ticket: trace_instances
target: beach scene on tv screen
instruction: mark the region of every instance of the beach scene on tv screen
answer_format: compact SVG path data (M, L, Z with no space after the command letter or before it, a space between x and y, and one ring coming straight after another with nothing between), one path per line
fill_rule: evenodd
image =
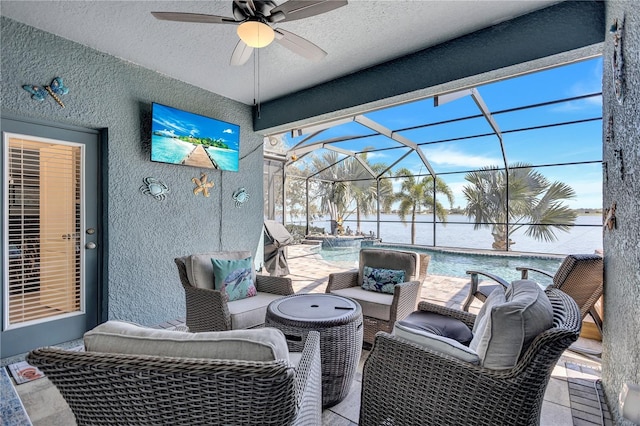
M231 171L238 171L239 165L239 126L211 118L154 103L152 115L151 157L152 161Z

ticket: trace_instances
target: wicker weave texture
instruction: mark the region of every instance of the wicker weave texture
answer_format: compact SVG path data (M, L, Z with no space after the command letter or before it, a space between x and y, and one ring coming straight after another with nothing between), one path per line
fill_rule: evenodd
M396 321L404 319L408 315L416 309L416 307L422 283L420 280L403 283L395 286L393 299L389 308L390 310L389 320L385 320L365 315L364 316L364 326L363 341L372 345L376 334L379 331L391 332ZM346 272L330 274L326 293L330 293L335 290L359 286L357 280L358 272Z
M408 315L415 310L417 305L421 287L426 278L428 266L431 258L428 254L418 254L419 264L417 281L410 281L396 286L394 290L394 296L389 309L390 313L388 320L378 318L364 315L364 327L363 340L365 343L372 344L375 338L376 333L380 331L391 332L396 321L404 319ZM358 272L330 273L326 293L330 293L337 290L354 287L359 287L362 283L358 283ZM392 269L395 265L388 265Z
M547 293L554 309L554 323L552 328L538 335L518 361L517 365L509 370L489 370L424 348L386 333L377 334L371 353L365 363L363 374L360 417L360 426L383 425L538 425L544 393L552 371L561 354L578 336L581 324L581 316L575 301L558 289L548 289ZM471 327L474 315L461 312L460 317ZM420 304L420 309L429 310L429 304Z
M308 337L300 365L297 370L286 360L263 362L196 359L67 351L54 348L43 348L32 351L26 358L29 363L40 368L58 389L74 413L78 425L287 425L321 425L321 409L318 400L321 391L319 333Z
M220 291L194 287L190 282L186 270L186 263L188 256L174 259L177 266L181 283L185 291L186 313L186 324L192 332L223 331L232 329L232 322L227 300ZM256 290L284 296L294 294L292 283L290 278L256 275Z
M592 308L603 293L603 257L593 254L583 254L581 255L568 255L560 266L553 279L553 287L558 288L572 297L576 302L580 308L583 319Z
M594 305L603 294L603 258L596 254L573 254L567 256L554 275L536 268L524 267L515 268L522 273L522 279L529 279L530 271L543 274L553 278L553 283L551 287L560 289L574 299L578 305L583 319L590 312L600 331L602 326L600 317L594 309ZM489 278L505 287L509 286L508 282L501 278L489 273L476 271L467 271L471 276L471 280L469 293L463 305L463 310L467 311L474 298L484 301L496 285L479 285L479 275Z
M289 319L280 317L271 309L267 309L265 326L278 328L286 335L289 351L299 351L301 346L305 344L308 334L312 331L319 331L320 337L322 376L322 406L326 408L334 405L343 400L348 394L357 369L361 353L363 333L363 321L360 305L353 301L358 308L348 315L337 320L310 321ZM294 295L288 297L300 297L305 295Z

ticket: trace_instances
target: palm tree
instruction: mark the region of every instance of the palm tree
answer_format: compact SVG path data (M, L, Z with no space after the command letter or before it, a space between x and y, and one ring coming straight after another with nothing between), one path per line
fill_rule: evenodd
M451 189L447 186L445 182L439 179L435 179L431 176L426 176L418 181L411 171L406 168L401 168L396 172L396 176L404 178L401 185L400 191L389 197L386 201L388 207L390 203L400 201L398 212L401 221L406 224L406 216L411 215L411 244L415 244L416 226L415 222L417 213L420 206L435 209L437 218L442 222L446 222L447 218L447 211L441 203L434 199L434 185L435 187L435 192L446 196L450 205L453 205L454 199Z
M562 202L575 197L575 191L568 185L559 181L551 182L527 163L516 163L509 168L508 175L502 170L498 170L494 167L487 167L477 171L468 173L464 178L470 183L462 189L467 202L464 213L475 220L474 229L489 227L494 239L492 247L499 250L504 250L515 243L509 238L513 233L524 226L528 226L525 234L538 240L551 242L557 239L554 230L569 231L577 216L575 212ZM507 194L507 176L509 189ZM507 197L509 209L507 213Z
M362 216L367 216L375 213L377 204L377 193L376 180L360 163L356 158L351 157L340 160L337 152L328 151L319 157L313 157L312 162L313 168L318 171L322 170L317 177L323 180L316 185L316 196L320 201L323 211L329 214L332 222L332 233L334 233L335 224L339 218L346 219L351 213L356 212L356 232L361 234L361 222ZM383 164L368 164L366 152L370 148L366 148L360 156L374 171L380 172L388 167ZM381 183L381 197L390 192L390 182Z
M350 175L353 180L348 182L351 194L355 203L356 221L356 233L361 234L361 222L362 216L370 216L377 212L378 190L378 186L374 177L367 171L362 166L355 158L346 159L350 170ZM369 163L366 151L372 148L366 147L360 157L372 170L377 178L388 166L383 163ZM393 189L391 183L388 179L381 179L379 187L380 189L379 193L381 200L392 194Z

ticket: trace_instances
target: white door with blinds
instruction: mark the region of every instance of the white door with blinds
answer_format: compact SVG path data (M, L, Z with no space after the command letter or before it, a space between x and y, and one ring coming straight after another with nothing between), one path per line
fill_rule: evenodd
M94 192L98 179L97 170L90 171L87 167L87 154L94 156L98 151L85 141L63 140L6 131L3 119L4 230L4 253L2 354L7 357L10 352L20 353L33 347L59 343L78 338L97 321L97 295L97 262L87 262L87 258L93 258L96 250L96 218L87 218L98 211L94 207L87 209L87 198L93 204L97 204L97 194L86 195L90 191ZM69 132L70 139L77 139L75 132ZM97 139L97 134L88 134Z

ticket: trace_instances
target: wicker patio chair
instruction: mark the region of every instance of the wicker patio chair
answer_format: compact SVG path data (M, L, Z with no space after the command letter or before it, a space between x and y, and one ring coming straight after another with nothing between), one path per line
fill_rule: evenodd
M326 292L351 298L357 301L362 307L364 327L364 334L363 339L365 343L372 344L377 331L391 332L396 321L401 320L415 310L422 285L425 279L430 257L429 255L408 251L377 249L361 249L359 259L359 271L354 271L330 274ZM364 265L376 268L404 269L406 282L396 285L393 294L378 293L362 289Z
M294 294L291 279L284 277L276 277L254 274L254 281L257 291L257 295L249 298L229 302L221 291L213 289L213 280L209 285L203 286L193 282L193 269L196 265L213 278L213 268L210 261L212 257L222 259L243 259L252 255L247 251L214 252L175 258L175 262L177 266L181 283L185 291L186 305L186 324L190 331L195 332L218 331L259 327L263 326L267 307L270 302L284 296Z
M78 425L261 425L321 425L321 375L319 333L312 330L308 336L297 367L290 360L252 361L172 357L91 352L78 352L49 347L33 350L27 357L28 363L41 369L61 393L74 415Z
M550 287L560 289L574 299L578 305L583 319L590 313L598 330L602 335L602 320L594 306L603 293L603 258L596 254L573 254L566 257L555 274L531 267L517 267L516 270L521 271L521 279L529 279L529 271L540 273L554 279ZM471 286L468 296L463 305L463 310L467 311L474 298L485 301L487 297L497 286L501 285L506 288L510 286L508 282L501 278L489 273L476 271L467 271L471 276ZM479 285L479 275L489 278L499 284Z
M574 300L558 289L546 289L546 293L553 308L553 326L537 336L521 355L513 368L504 370L491 370L423 347L402 338L383 332L377 334L372 350L364 365L361 396L360 425L366 426L381 425L489 425L539 425L544 393L554 367L562 354L578 337L581 326L580 312ZM420 310L448 315L461 320L471 329L477 316L466 312L422 302L418 305Z

